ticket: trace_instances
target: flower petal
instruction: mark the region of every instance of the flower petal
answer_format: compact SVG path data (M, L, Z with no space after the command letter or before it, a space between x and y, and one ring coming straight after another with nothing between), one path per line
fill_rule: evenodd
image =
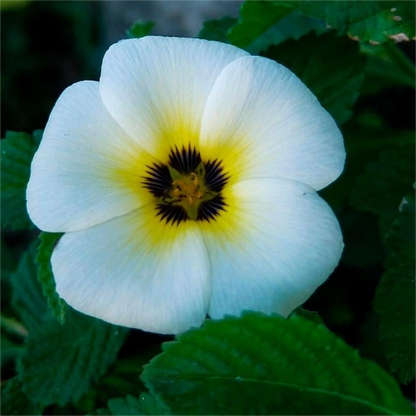
M46 231L76 231L127 213L149 202L150 194L140 186L146 163L150 164L154 159L118 125L103 106L97 82L80 82L66 89L56 104L45 129L41 144L32 162L31 175L27 190L27 204L30 217L39 228Z
M179 333L194 325L199 327L206 315L210 297L209 262L201 232L195 222L190 221L176 225L168 225L156 218L153 203L126 215L85 230L65 234L59 242L52 256L52 266L59 295L73 307L86 314L102 319L111 323L158 333Z
M220 155L226 155L223 165L232 167L234 181L255 178L281 178L303 182L318 190L326 186L338 177L342 171L345 157L342 136L331 116L323 109L315 97L299 79L286 68L269 59L258 57L243 57L231 63L222 71L215 84L208 99L202 122L201 151L208 158L216 158Z
M260 179L243 181L231 186L229 200L233 202L221 216L221 222L209 224L203 223L203 230L211 262L212 278L212 297L209 313L211 317L218 318L226 314L238 314L243 310L254 310L268 313L275 312L285 316L307 299L319 285L323 283L336 266L340 258L343 246L341 233L337 220L328 205L308 186L300 183L274 179ZM224 223L232 225L224 228Z
M101 92L105 105L117 121L150 152L161 159L166 158L171 147L185 145L195 145L198 139L203 112L208 95L218 75L227 64L247 53L235 47L217 42L194 39L154 37L149 36L141 39L124 40L114 45L109 49L104 58L100 83Z

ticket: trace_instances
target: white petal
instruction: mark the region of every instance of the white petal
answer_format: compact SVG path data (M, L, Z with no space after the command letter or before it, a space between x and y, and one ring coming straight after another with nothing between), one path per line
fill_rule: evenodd
M156 219L153 204L149 205L126 215L85 230L65 234L59 242L52 256L52 266L59 295L73 307L86 314L102 319L111 323L161 333L179 333L194 325L199 327L206 315L210 296L209 271L209 262L201 233L195 222L190 221L173 226Z
M139 39L124 40L112 46L107 52L103 61L100 83L101 92L105 105L117 121L150 152L159 158L168 153L170 147L191 144L195 145L198 139L204 106L209 93L218 75L227 64L247 53L230 45L197 39L150 37Z
M303 182L318 190L326 186L338 177L342 171L345 157L342 136L331 116L323 109L315 97L299 79L286 68L268 59L259 57L243 57L231 63L222 71L215 84L208 99L203 119L201 138L201 151L208 158L215 158L219 155L226 155L224 162L234 173L234 179L242 180L256 178L282 178Z
M337 220L329 207L311 188L303 184L284 180L268 179L242 181L233 185L229 191L229 201L233 201L225 213L221 215L230 227L206 224L203 228L210 257L212 274L212 297L209 314L216 319L226 314L238 314L243 310L254 310L269 313L274 312L286 316L308 298L320 284L324 282L336 266L340 258L343 246L341 233Z
M146 165L154 159L118 125L103 106L97 82L82 82L73 85L64 91L55 106L45 129L42 141L32 163L30 179L27 190L27 202L29 215L34 223L41 229L47 231L75 231L107 220L129 212L148 202L151 195L139 186Z

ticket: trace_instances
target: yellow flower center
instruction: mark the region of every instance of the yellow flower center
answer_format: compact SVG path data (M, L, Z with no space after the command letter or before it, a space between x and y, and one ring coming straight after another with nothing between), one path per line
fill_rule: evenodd
M195 172L192 172L188 175L182 174L177 170L169 166L169 170L172 180L172 186L161 199L161 204L181 206L186 211L188 218L195 220L197 219L199 207L204 202L212 199L219 193L211 191L206 187L204 179L205 177L205 165L201 162L196 169Z

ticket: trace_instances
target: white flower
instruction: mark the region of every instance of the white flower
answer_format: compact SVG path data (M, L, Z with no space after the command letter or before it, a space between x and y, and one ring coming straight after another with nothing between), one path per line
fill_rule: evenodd
M52 255L52 266L59 295L77 310L112 323L160 333L178 333L202 323L207 314L214 318L247 310L279 313L285 316L305 301L330 274L339 261L343 245L338 223L332 211L316 192L335 180L342 172L345 154L341 135L334 121L300 80L286 68L266 58L254 57L230 45L194 39L147 37L122 41L112 46L104 57L100 82L89 81L76 83L64 91L51 113L40 147L34 158L27 193L28 210L32 220L40 229L51 232L65 232Z

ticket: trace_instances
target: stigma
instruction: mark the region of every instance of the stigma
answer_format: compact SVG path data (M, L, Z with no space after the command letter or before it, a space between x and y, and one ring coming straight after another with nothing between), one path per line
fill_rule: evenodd
M200 205L204 202L213 199L219 193L209 190L205 183L205 173L206 173L204 164L201 161L195 170L189 174L184 174L170 166L168 167L170 175L172 179L172 186L165 191L165 195L161 199L161 204L180 206L186 213L188 218L192 220L197 220Z

